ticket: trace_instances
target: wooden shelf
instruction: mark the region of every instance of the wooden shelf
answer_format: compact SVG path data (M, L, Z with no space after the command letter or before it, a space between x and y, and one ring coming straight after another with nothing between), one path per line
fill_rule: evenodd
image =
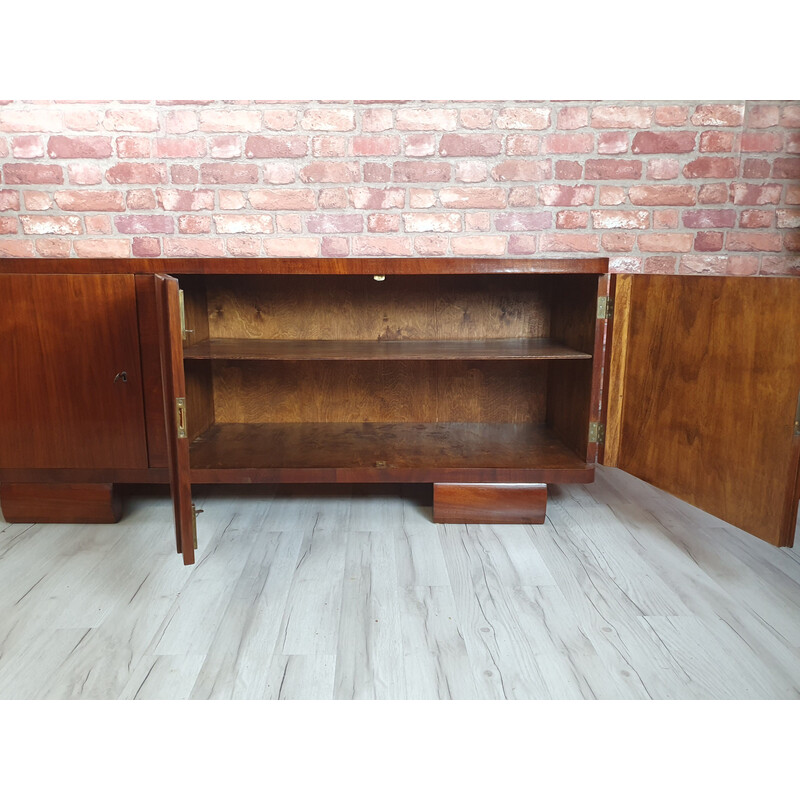
M438 469L555 470L587 470L587 463L565 446L545 425L531 424L442 423L262 423L241 424L214 424L191 443L191 470L260 469L310 470L329 469L363 470L386 469L408 469L434 471Z
M591 354L568 347L553 339L500 339L435 341L427 340L380 341L364 340L270 340L248 339L208 339L186 347L184 353L184 360L255 360L310 361L334 360L345 361L428 360L558 360L591 359Z

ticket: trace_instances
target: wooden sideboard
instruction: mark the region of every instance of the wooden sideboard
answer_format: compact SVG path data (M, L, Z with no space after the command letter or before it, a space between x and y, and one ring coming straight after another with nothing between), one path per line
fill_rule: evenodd
M738 278L608 275L606 259L439 259L0 260L0 503L8 522L105 522L120 519L119 484L170 482L174 501L177 547L187 565L194 562L196 527L191 485L215 483L415 482L432 484L434 522L543 522L548 484L592 481L597 461L624 469L778 546L792 543L800 489L800 280L793 278Z

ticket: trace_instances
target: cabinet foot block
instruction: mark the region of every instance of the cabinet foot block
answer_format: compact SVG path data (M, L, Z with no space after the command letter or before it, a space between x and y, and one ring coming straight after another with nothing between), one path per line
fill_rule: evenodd
M122 506L118 488L113 484L83 484L5 483L0 485L0 506L7 523L62 523L69 524L92 523L117 523L121 517Z
M481 523L542 524L545 519L547 494L547 484L493 484L438 483L434 485L433 518L435 523Z

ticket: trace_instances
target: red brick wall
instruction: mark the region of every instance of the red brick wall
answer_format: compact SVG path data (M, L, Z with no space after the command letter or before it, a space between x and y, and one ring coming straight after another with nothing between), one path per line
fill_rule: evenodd
M755 274L800 274L800 104L794 101L448 102L49 102L0 101L0 257L354 256L525 256L608 255L614 271Z

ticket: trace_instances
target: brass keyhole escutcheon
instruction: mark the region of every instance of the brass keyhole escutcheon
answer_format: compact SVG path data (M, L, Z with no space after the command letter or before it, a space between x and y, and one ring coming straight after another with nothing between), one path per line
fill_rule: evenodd
M128 376L126 371L122 371L117 374L114 379L115 384L119 382L126 383L128 382Z

